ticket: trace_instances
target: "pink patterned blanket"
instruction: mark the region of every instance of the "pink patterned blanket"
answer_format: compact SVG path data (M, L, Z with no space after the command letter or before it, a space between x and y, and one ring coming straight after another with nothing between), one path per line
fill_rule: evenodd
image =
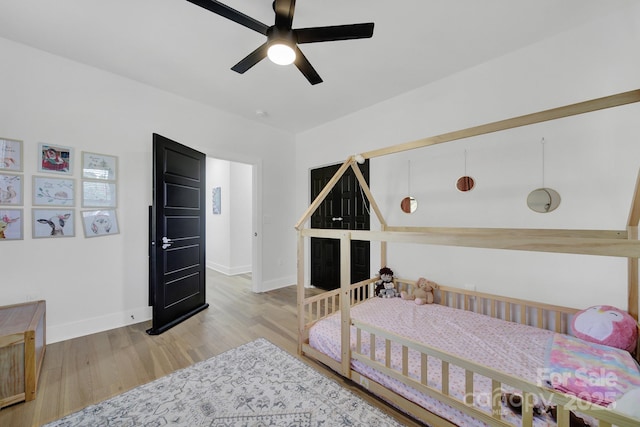
M548 354L546 378L549 384L555 389L573 395L600 405L605 406L615 401L629 390L640 387L640 371L636 362L627 351L584 341L567 335L555 334Z

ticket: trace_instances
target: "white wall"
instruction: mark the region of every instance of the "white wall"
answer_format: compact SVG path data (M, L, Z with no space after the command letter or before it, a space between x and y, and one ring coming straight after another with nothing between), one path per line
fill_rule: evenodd
M281 167L294 161L293 136L132 81L0 38L0 137L24 140L25 203L24 208L25 240L0 242L0 257L3 273L0 282L0 305L22 302L28 298L47 300L48 341L53 342L148 319L148 207L151 203L151 161L152 133L158 133L215 157L255 165L262 196L258 202L262 214L270 218L267 224L260 217L255 229L260 233L258 242L267 248L278 247L278 251L265 250L260 263L262 279L259 285L263 290L295 283L295 205L289 196L293 190L293 171ZM71 146L79 153L84 150L119 156L118 211L121 233L115 236L85 239L79 227L76 236L62 239L31 239L31 176L36 173L36 149L39 142ZM72 176L79 182L78 168Z
M388 156L371 160L371 189L389 225L598 229L625 229L636 177L640 166L640 105L636 104ZM625 12L602 18L577 29L536 44L296 136L297 210L301 216L309 200L308 179L310 167L344 161L349 155L581 101L640 88L640 56L632 54L640 43L640 4ZM476 285L477 290L578 307L604 302L626 308L626 260L603 257L396 244L389 247L389 265L399 277L417 278L421 276L452 286ZM560 192L563 200L557 212L537 215L526 207L526 196L541 184L541 137L546 139L546 185ZM411 188L420 205L414 215L402 214L398 205L407 192L407 161L411 159ZM456 179L464 174L464 150L468 150L468 173L477 180L477 188L467 194L455 190ZM372 275L378 271L379 248L372 245Z
M231 176L230 180L231 188L231 193L230 210L233 216L231 224L231 244L230 248L231 254L230 274L237 274L252 272L252 260L251 256L252 240L252 229L251 225L252 215L251 199L252 193L252 171L250 165L233 162L231 165Z
M206 263L207 267L219 271L228 271L231 261L230 245L231 235L231 217L229 209L230 191L230 172L231 162L223 160L207 158L207 171L206 232ZM212 214L212 205L211 192L214 187L221 187L221 204L226 209L221 209L221 213L216 215Z
M252 170L251 165L217 159L207 158L207 220L206 261L207 267L228 275L252 272ZM213 215L212 210L212 191L214 187L221 187L221 213Z

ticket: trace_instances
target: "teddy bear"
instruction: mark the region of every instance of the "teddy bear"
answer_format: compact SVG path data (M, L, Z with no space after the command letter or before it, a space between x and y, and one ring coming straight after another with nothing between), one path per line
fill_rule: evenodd
M433 282L421 277L418 280L411 294L407 293L406 291L402 291L401 294L402 299L407 300L414 300L417 305L430 304L434 303L434 295L433 291L439 286L434 282Z
M379 270L379 275L380 279L376 282L375 293L376 296L386 298L390 298L398 296L395 286L393 282L393 272L389 267L384 267Z

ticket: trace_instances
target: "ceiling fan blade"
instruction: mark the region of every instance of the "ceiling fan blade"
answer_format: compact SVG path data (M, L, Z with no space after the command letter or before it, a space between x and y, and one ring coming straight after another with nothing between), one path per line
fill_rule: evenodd
M300 50L296 45L295 49L296 55L295 65L302 73L306 77L310 84L314 85L323 82L322 78L319 75L308 60Z
M275 26L279 28L291 29L295 7L295 0L274 0L274 10L276 15L275 20Z
M192 3L239 24L262 34L266 36L269 26L268 26L238 11L215 0L186 0Z
M259 47L231 68L232 70L242 74L248 70L256 64L267 56L268 45L269 44L265 43Z
M309 43L331 41L365 38L369 38L373 36L374 23L365 23L359 24L318 27L297 29L293 30L298 43Z

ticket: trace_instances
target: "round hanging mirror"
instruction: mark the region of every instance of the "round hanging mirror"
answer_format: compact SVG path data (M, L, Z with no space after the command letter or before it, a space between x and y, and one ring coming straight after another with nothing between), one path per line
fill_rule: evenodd
M475 181L472 177L468 176L462 176L457 180L456 185L457 190L462 191L460 192L465 192L469 191L473 189L475 185Z
M554 211L559 205L561 200L558 192L550 188L539 188L534 190L528 195L527 202L528 207L535 212L546 213Z
M471 177L467 175L467 149L464 152L464 175L459 178L456 182L456 186L457 190L463 192L467 192L471 190L475 187L475 180Z
M403 198L400 204L401 209L404 213L411 214L417 210L418 204L417 200L411 195L411 162L412 161L408 160L407 173L407 188L408 186L407 196Z
M408 197L403 198L400 205L403 212L408 214L413 213L416 211L418 203L416 199L415 198L411 196L406 196Z
M551 212L558 208L561 200L559 193L552 189L545 186L545 139L544 137L540 140L542 151L542 187L534 190L527 196L527 205L532 210L539 213L546 213Z

